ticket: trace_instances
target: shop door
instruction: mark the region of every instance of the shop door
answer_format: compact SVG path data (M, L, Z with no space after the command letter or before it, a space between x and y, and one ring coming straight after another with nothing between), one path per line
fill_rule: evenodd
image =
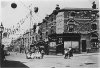
M82 52L86 52L86 40L82 40Z

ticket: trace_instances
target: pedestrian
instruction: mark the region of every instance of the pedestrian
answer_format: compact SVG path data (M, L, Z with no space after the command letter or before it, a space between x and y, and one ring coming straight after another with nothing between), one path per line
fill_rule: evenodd
M67 59L69 56L69 49L66 49L64 50L65 56L64 58Z
M4 45L2 45L1 50L1 56L2 60L1 58L1 63L3 63L5 59L5 56Z
M69 57L72 57L73 56L73 52L72 47L69 47Z
M73 55L73 48L71 46L71 58Z
M41 58L45 57L44 56L44 52L45 53L43 49L41 51Z

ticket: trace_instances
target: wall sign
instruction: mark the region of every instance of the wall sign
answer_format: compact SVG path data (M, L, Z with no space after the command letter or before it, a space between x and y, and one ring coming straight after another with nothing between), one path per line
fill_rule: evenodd
M56 33L59 34L63 33L64 31L64 12L59 12L57 16L56 17Z

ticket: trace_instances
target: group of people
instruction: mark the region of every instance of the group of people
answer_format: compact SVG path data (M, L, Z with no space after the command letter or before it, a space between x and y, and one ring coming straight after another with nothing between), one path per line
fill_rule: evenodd
M73 54L73 51L71 47L70 46L67 50L67 47L64 51L65 55L64 57L65 59L69 58L69 60L71 56L72 58Z
M30 57L33 58L43 58L44 54L45 54L44 49L45 48L39 48L41 47L33 46L35 47L31 47L31 49L29 51Z

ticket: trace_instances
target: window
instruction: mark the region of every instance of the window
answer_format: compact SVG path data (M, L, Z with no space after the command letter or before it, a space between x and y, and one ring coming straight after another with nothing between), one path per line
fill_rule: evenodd
M75 16L75 12L72 12L71 15L72 16L74 17Z
M97 25L96 24L92 24L91 27L92 30L96 30L97 29Z
M74 30L74 26L73 25L69 25L69 32L73 32Z

